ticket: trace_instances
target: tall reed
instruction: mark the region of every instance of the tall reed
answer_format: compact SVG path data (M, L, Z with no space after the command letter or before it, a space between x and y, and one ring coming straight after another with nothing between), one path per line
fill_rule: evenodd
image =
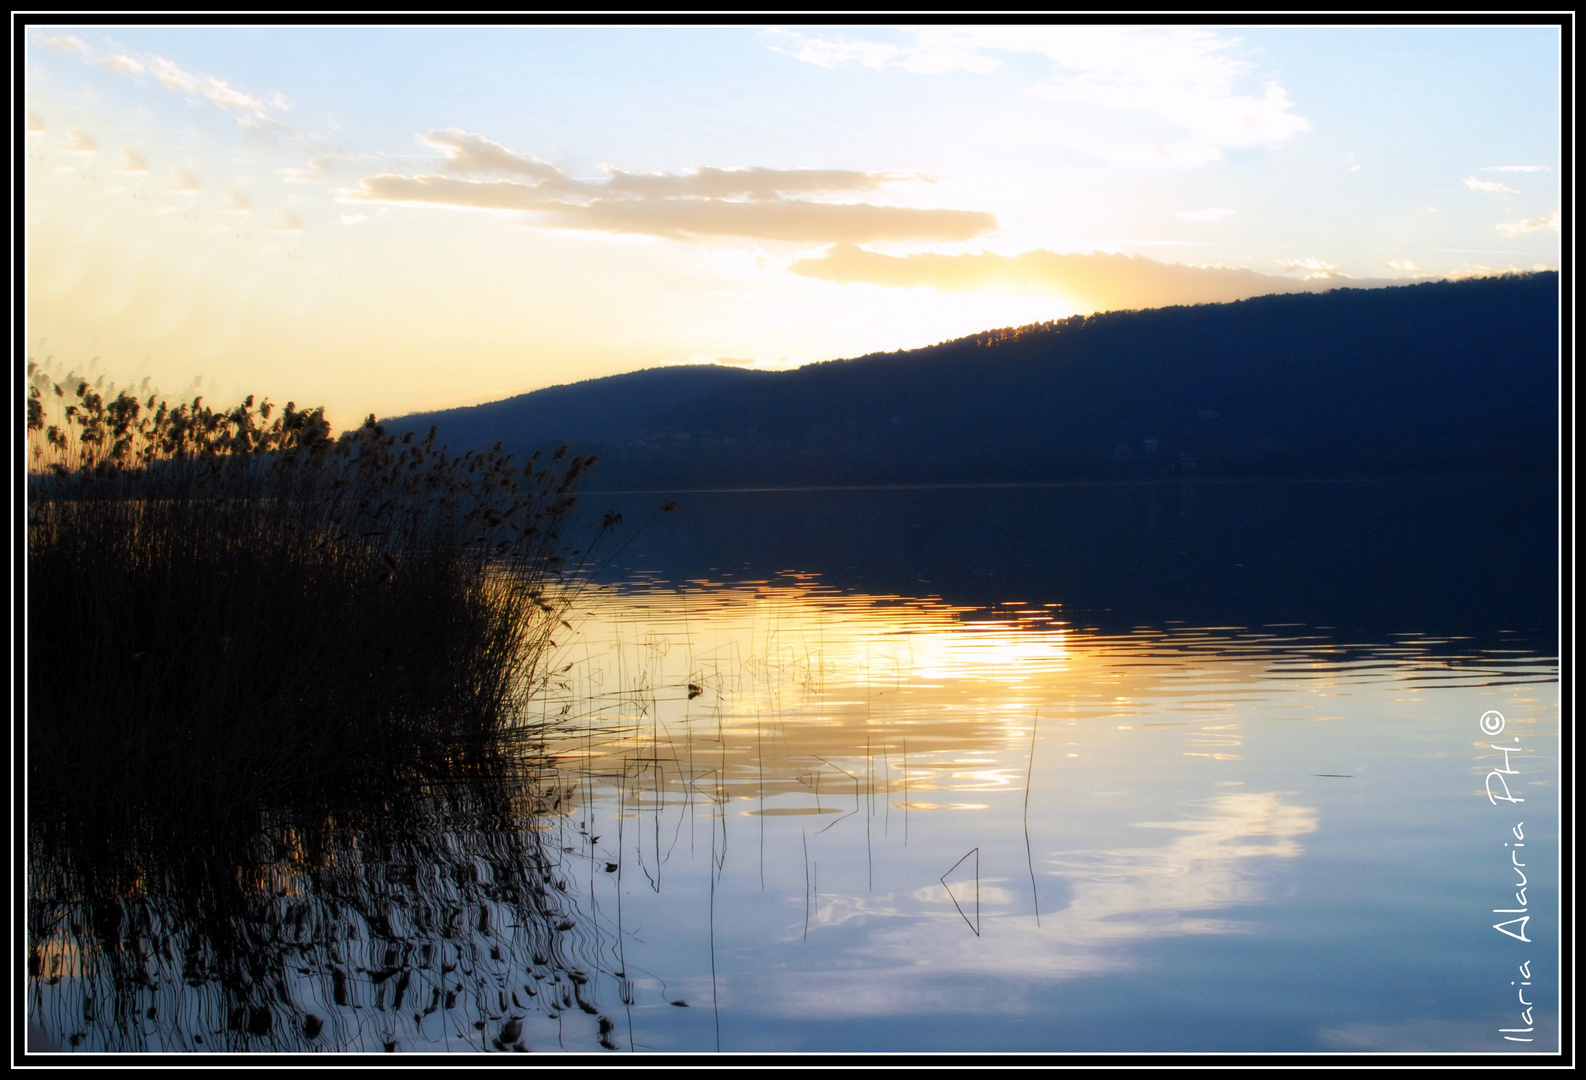
M275 408L251 397L229 410L121 393L108 400L83 379L60 386L31 368L27 526L27 722L30 804L37 813L68 806L77 821L115 823L153 812L179 819L221 816L316 787L355 785L370 777L471 767L527 731L525 703L547 677L551 646L573 596L568 583L590 549L573 535L574 486L594 459L558 453L520 466L499 450L452 457L430 437L390 436L374 419L335 437L321 409ZM610 514L584 538L592 542L618 522Z

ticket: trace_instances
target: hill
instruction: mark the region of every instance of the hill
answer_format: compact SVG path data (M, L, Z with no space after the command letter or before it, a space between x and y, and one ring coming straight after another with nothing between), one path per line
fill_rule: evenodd
M566 442L603 455L593 483L601 489L837 484L995 482L1193 475L1216 477L1420 474L1557 467L1558 444L1559 286L1556 272L1396 287L1268 296L1231 303L1109 313L983 333L926 348L826 362L778 373L709 366L661 368L551 388L472 408L396 418L389 429L423 431L434 423L454 450L486 447L500 438L514 454Z

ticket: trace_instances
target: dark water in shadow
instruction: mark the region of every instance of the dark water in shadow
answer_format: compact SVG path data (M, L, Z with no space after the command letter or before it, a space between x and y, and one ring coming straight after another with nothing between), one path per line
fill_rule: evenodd
M1120 483L1038 487L775 491L634 496L587 495L590 504L622 508L630 521L642 520L667 497L680 500L678 513L657 517L612 566L611 578L642 570L671 581L753 577L791 570L815 572L829 585L876 594L938 596L954 604L989 605L1015 600L1060 603L1072 622L1108 630L1163 624L1259 626L1283 622L1333 628L1350 637L1405 633L1519 636L1546 651L1556 646L1558 571L1558 478L1550 473L1387 480Z

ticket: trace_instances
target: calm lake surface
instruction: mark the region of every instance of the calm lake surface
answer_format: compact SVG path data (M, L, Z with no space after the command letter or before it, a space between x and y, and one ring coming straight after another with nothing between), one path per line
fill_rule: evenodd
M29 1001L45 1035L83 1050L977 1051L1556 1051L1558 1047L1559 707L1555 477L1226 485L1192 482L1005 489L590 496L637 519L672 496L683 502L616 555L557 650L558 679L540 700L548 765L482 791L418 792L368 812L264 820L252 854L188 872L241 882L218 917L134 889L119 914L96 913L116 942L74 938L70 878L45 876L54 918ZM120 977L82 975L85 950L138 954Z

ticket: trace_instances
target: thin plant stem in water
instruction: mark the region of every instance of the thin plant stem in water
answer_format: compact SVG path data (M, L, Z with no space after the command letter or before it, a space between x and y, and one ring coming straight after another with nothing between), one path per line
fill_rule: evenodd
M980 921L980 887L979 864L979 847L977 846L963 856L943 874L940 880L959 913L971 928L977 937L981 936ZM956 870L971 854L975 858L975 917L972 922L964 911L952 889L946 882L946 878Z
M1024 795L1023 818L1024 835L1027 854L1027 861L1032 887L1032 895L1037 926L1040 927L1039 899L1033 867L1033 857L1029 835L1028 818L1029 801L1033 776L1033 767L1038 719L1038 710L1036 710L1033 718L1026 787Z
M873 867L872 834L871 826L873 810L872 758L870 752L870 738L867 733L866 748L866 809L865 822L867 857L867 891L873 891Z
M805 907L803 937L806 941L808 936L811 895L811 886L810 867L807 838L807 830L801 828L801 836L803 847L805 882Z

